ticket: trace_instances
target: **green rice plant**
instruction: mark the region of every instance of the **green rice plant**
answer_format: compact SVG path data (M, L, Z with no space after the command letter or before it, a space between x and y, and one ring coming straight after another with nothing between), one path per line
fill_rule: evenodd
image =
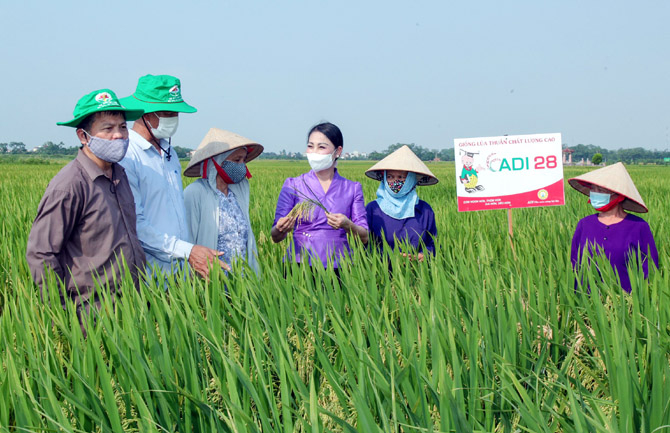
M501 432L531 431L588 432L670 431L670 278L663 266L668 260L667 194L670 184L667 167L628 167L651 212L644 217L652 226L662 263L645 281L641 270L631 263L632 295L623 293L609 264L601 256L593 259L600 272L586 266L573 271L569 256L570 240L578 219L590 213L585 197L566 188L566 206L514 210L514 252L510 249L505 211L457 213L453 163L430 163L441 183L417 191L435 209L438 232L435 256L412 262L386 246L379 251L351 238L351 257L342 261L338 278L331 269L297 264L286 253L287 243L274 244L268 239L282 180L309 170L306 162L253 161L251 225L258 239L261 276L238 263L227 276L216 267L208 281L193 277L172 276L166 282L150 278L136 290L128 273L122 279L119 298L102 297L100 308L87 319L84 337L73 305L61 308L56 290L47 290L43 299L31 280L24 257L28 233L44 188L60 166L42 166L25 177L27 165L4 164L0 177L0 309L0 431L216 431L229 432L292 431ZM370 162L342 162L337 167L341 175L362 183L365 198L372 201L378 184L363 176ZM566 179L585 170L568 168ZM56 287L52 275L46 286Z

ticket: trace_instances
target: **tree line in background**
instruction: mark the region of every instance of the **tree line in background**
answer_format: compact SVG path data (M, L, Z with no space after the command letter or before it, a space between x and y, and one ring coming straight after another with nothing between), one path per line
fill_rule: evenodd
M650 150L640 147L612 150L593 145L578 144L574 146L563 144L564 149L568 147L573 151L572 158L574 163L587 159L597 164L599 160L607 164L621 161L625 163L655 163L670 162L670 150ZM0 154L9 154L13 155L26 154L38 156L71 156L76 155L79 148L66 146L63 142L57 143L48 141L36 148L28 150L23 142L0 143ZM407 144L418 157L425 161L454 161L455 157L454 148L430 149L412 143ZM380 160L405 144L397 143L389 146L384 151L374 151L366 154L362 153L349 154L345 159L358 160ZM266 151L259 158L265 159L302 160L306 158L301 152L288 152L284 150L277 153ZM172 146L180 159L188 159L193 149L177 146Z
M639 147L614 150L607 149L597 146L591 144L587 145L580 144L573 146L568 146L564 144L564 148L568 148L573 151L572 158L573 162L577 162L583 159L590 159L594 164L598 164L597 160L599 159L606 164L609 164L621 161L625 163L655 163L670 162L663 159L670 158L670 150L650 150Z
M412 144L407 144L416 155L423 161L454 161L454 148L436 149L430 149L411 143ZM397 143L392 145L391 145L386 149L380 152L374 151L368 154L368 159L373 160L380 160L406 144L401 143Z
M23 154L27 155L50 156L75 156L80 148L77 146L65 146L64 142L55 143L48 141L43 144L35 148L28 150L23 142L0 143L0 154L7 154L18 155ZM180 159L185 159L189 158L189 154L193 149L177 146L172 146Z

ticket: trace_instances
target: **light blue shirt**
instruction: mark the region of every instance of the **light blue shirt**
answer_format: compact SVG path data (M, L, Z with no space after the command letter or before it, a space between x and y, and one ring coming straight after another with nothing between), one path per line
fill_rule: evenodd
M216 250L218 246L218 239L221 217L221 211L219 205L219 197L216 189L212 188L206 179L198 179L186 188L184 192L185 202L190 231L194 243ZM249 181L245 178L241 183L228 185L230 191L237 202L243 214L247 227L246 246L245 250L247 263L260 276L260 270L257 257L258 253L254 234L250 224L249 211Z
M165 272L174 273L183 266L183 260L188 258L192 248L186 216L181 175L181 166L175 150L170 149L171 159L167 161L166 152L159 153L154 146L135 131L129 130L130 145L124 158L120 163L125 169L134 198L137 218L137 235L146 254L148 268L157 267ZM169 146L167 140L161 140L161 147L166 150Z

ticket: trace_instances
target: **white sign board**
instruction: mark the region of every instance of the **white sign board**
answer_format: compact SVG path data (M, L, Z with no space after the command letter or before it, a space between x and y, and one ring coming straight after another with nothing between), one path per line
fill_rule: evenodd
M543 206L564 205L562 151L561 135L559 133L454 139L458 211L469 211Z

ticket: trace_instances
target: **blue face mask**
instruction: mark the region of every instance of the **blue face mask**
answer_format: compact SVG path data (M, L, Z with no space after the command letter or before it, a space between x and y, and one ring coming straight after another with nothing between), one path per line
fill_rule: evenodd
M589 197L590 195L590 201L592 206L596 209L598 209L609 204L612 194L603 193L599 193L591 191Z
M245 163L237 163L232 161L224 160L221 166L222 170L227 174L234 185L240 182L246 177L247 169Z

